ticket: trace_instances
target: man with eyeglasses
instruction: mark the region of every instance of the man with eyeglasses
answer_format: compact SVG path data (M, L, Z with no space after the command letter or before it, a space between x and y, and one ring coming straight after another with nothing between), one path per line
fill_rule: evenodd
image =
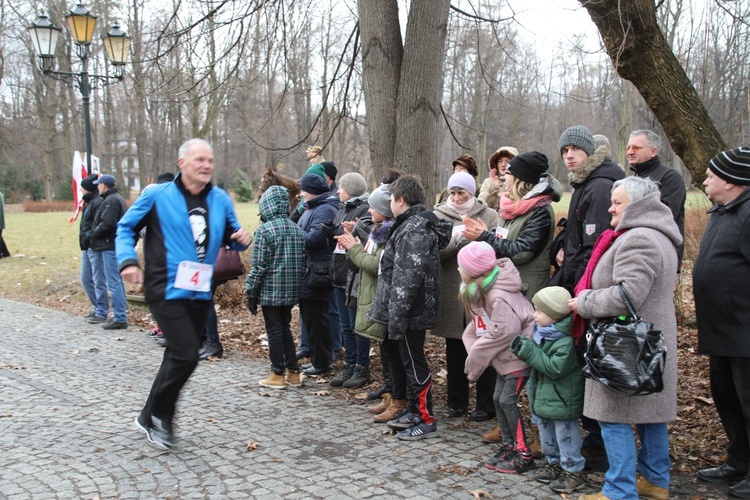
M661 138L651 130L637 130L631 132L626 150L626 157L632 171L639 177L648 178L660 185L661 201L670 208L682 236L684 236L684 206L686 199L686 190L682 176L677 170L661 162L658 152L661 145ZM680 244L678 248L678 273L681 264L684 245Z

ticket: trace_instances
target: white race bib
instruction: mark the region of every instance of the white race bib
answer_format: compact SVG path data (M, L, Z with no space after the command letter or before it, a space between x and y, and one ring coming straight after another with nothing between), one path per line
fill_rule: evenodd
M342 245L341 243L337 241L337 243L333 252L335 254L346 254L346 250Z
M477 337L481 337L485 335L489 330L489 325L491 324L491 320L484 309L479 309L474 312L477 314L472 320L474 324Z
M499 239L506 239L509 234L509 230L510 229L499 226L497 226L495 232L496 237Z
M192 291L203 292L209 292L211 289L211 282L213 271L212 265L189 261L182 261L178 266L175 281L175 288L178 288Z

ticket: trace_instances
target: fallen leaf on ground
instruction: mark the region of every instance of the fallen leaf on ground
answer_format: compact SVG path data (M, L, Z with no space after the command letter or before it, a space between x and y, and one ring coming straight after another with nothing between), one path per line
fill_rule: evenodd
M70 352L71 354L76 355L79 353L79 350L74 350Z
M319 396L326 396L330 395L330 392L328 391L316 391L311 393L314 395Z
M484 490L469 490L469 493L473 495L475 499L485 498L492 499L493 499L492 495L488 492Z
M713 405L714 403L713 399L711 398L702 397L696 396L695 399L699 401L703 402L707 404Z
M121 337L116 337L115 340L118 341L124 341L125 339L125 337L119 336Z
M257 442L252 441L248 441L248 442L246 446L247 451L252 451L257 449L259 445Z

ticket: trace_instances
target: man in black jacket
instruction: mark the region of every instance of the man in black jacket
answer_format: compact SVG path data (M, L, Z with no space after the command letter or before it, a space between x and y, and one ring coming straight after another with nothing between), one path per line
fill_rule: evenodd
M698 471L698 479L724 483L743 479L729 489L730 496L750 498L750 432L747 427L750 420L750 336L750 295L746 290L750 275L750 146L722 152L710 161L704 186L706 193L714 204L709 211L710 218L701 240L700 249L693 268L693 287L698 328L698 352L709 356L711 394L729 442L725 461L719 466Z
M625 177L622 169L608 158L609 150L603 146L596 148L593 136L587 128L579 125L570 127L563 132L558 143L562 158L569 172L569 180L574 190L570 202L563 245L556 257L562 279L559 284L572 293L576 284L583 275L595 243L600 234L610 227L611 216L609 213L611 188L614 182Z
M107 316L95 316L88 321L91 323L103 323L103 328L108 330L121 329L126 329L128 325L126 312L127 306L124 286L119 270L115 253L115 240L118 222L127 210L125 201L116 188L116 180L114 176L105 174L92 183L98 188L102 201L93 221L90 233L91 237L90 247L94 254L94 268L102 272L106 280L107 287L112 297L113 321L107 322Z
M94 307L93 311L86 315L85 319L106 318L108 313L108 300L106 282L101 266L94 266L95 257L94 252L90 247L91 239L91 229L102 200L95 184L98 177L95 173L81 180L81 187L84 193L83 198L84 205L79 228L79 245L82 252L81 269L80 273L82 285L90 301Z
M679 228L680 233L684 238L684 208L686 197L686 191L683 179L679 172L673 168L661 163L658 153L661 143L660 137L651 130L638 130L631 132L626 150L626 157L632 171L639 177L649 178L660 186L661 201L672 210L673 217ZM681 265L684 245L680 244L678 248L678 261Z

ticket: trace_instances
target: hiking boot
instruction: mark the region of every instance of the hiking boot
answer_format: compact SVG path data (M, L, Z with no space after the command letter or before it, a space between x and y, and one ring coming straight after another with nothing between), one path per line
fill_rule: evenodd
M383 395L387 393L391 393L392 390L389 383L386 382L380 387L376 390L372 392L368 393L367 398L369 400L376 400L382 398Z
M87 318L87 322L91 324L96 324L107 323L107 318L103 318L98 316L94 316L88 319Z
M563 469L561 467L559 463L552 464L546 463L534 471L530 476L537 481L546 484L548 484L558 479L560 476Z
M652 500L669 500L669 489L658 487L650 482L639 473L636 474L636 489L639 496L641 498Z
M500 460L494 467L495 470L502 473L514 474L523 473L534 468L534 461L532 455L524 455L515 450L507 456L504 460Z
M162 336L156 336L155 339L158 345L162 347L167 347L168 344L167 339Z
M489 444L500 443L502 442L502 435L498 424L493 429L486 433L482 435L482 441Z
M512 445L501 446L501 447L495 455L486 460L485 466L490 469L495 470L495 466L499 463L505 461L511 455L516 452Z
M286 383L285 379L284 374L277 374L272 371L268 378L259 380L259 385L269 388L282 390L286 389Z
M128 327L128 323L126 322L118 322L112 321L106 323L102 325L102 328L106 330L112 330L127 329Z
M388 428L395 430L404 430L409 429L413 425L418 422L419 418L416 414L409 412L405 412L397 418L387 422Z
M384 393L381 400L379 403L367 407L367 411L372 414L377 415L383 412L390 406L392 399L391 393Z
M365 385L370 383L370 373L369 368L360 365L356 365L353 372L351 376L348 380L343 383L343 387L348 389L359 388Z
M223 346L218 342L206 342L204 347L199 354L199 360L206 360L210 357L223 358Z
M428 438L438 437L438 433L436 423L428 424L419 419L417 422L407 429L406 429L397 433L398 439L410 441Z
M97 315L93 312L91 312L87 314L82 317L87 320L92 318L96 316Z
M355 369L355 364L351 363L346 363L342 368L336 378L332 379L329 383L331 387L341 387L344 383L350 379Z
M391 402L385 410L379 414L373 417L373 423L386 423L390 421L398 418L402 414L405 409L407 405L407 400L391 400Z
M550 484L550 488L556 493L561 494L570 494L586 485L586 483L581 472L570 472L562 469L558 478Z
M293 388L297 388L302 387L302 383L299 370L294 370L288 369L285 378L285 383Z
M541 444L541 440L539 436L539 431L537 425L531 424L530 427L528 443L529 448L532 454L533 458L541 458L544 456L542 452Z

